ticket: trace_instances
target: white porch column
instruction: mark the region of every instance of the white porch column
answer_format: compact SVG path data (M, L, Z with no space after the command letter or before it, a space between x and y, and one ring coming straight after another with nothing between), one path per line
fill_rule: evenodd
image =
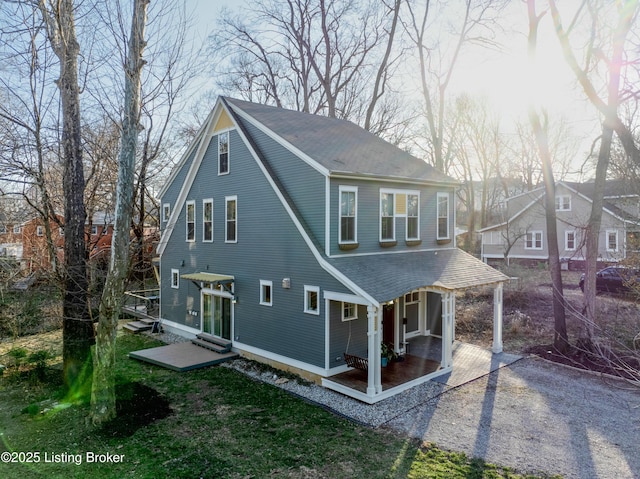
M441 293L442 303L442 354L441 367L448 368L452 366L452 346L454 339L455 307L455 292L447 292Z
M380 343L378 340L378 310L373 306L369 305L367 308L367 315L368 327L367 331L368 341L368 378L367 395L372 396L376 394L376 384L380 382ZM376 369L376 364L378 365Z
M494 302L493 307L494 311L493 326L493 340L492 353L501 353L503 350L503 340L502 336L503 322L503 283L499 283L494 289Z

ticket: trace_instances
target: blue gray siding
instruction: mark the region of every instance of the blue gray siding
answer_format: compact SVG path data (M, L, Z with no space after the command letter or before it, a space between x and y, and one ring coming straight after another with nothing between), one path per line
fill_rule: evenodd
M367 315L367 310L366 306L358 305L358 319L342 322L342 303L337 301L330 301L329 323L330 335L329 367L336 367L344 364L343 353L347 353L362 357L368 357Z

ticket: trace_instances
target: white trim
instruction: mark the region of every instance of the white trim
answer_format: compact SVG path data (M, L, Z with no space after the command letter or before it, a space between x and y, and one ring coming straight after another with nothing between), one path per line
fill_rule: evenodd
M554 199L555 205L555 211L562 211L564 212L571 211L572 207L572 200L571 195L567 194L556 194ZM564 202L563 200L565 199L568 198L568 208L564 208Z
M564 235L565 242L564 247L565 251L574 251L578 248L576 248L577 239L577 235L575 230L565 230ZM568 247L568 238L569 234L573 234L573 248Z
M339 185L338 204L338 244L358 244L358 186L343 185ZM342 193L354 193L354 216L353 214L354 222L354 240L343 240L342 237Z
M180 272L178 269L172 268L171 271L171 288L174 289L179 289L180 279ZM174 283L174 279L175 277L176 281Z
M194 328L169 320L165 319L161 319L162 324L162 328L170 332L181 336L186 338L191 339L195 338L197 334L202 333L201 329Z
M607 229L605 233L605 244L606 252L619 252L620 250L619 237L618 230L608 229ZM611 234L615 234L616 249L611 249L609 246L609 235Z
M405 249L399 250L391 249L382 251L378 251L362 253L354 253L335 254L329 257L331 258L341 258L361 256L374 256L381 255L404 254L411 254L419 252L438 252L451 250L458 249L450 245L445 246L447 247L424 248L418 249Z
M216 132L217 138L217 164L218 176L228 175L230 172L230 137L229 132L231 128L226 129L222 130ZM221 142L220 144L220 139L222 135L226 135L227 141L227 171L222 172L220 168L221 165L220 160L220 148Z
M225 243L238 243L238 206L237 195L232 195L230 196L225 196L225 210L224 214L225 228ZM235 216L234 220L235 228L235 235L233 240L230 240L228 234L229 236L228 226L229 222L228 217L228 204L233 201L235 205Z
M406 210L405 233L405 237L406 241L418 241L421 239L420 228L421 223L420 219L421 213L420 203L421 199L420 191L406 191ZM409 219L415 216L409 216L409 196L417 196L418 200L417 223L417 236L412 238L409 237Z
M273 303L273 292L274 294L273 282L268 280L260 280L259 303L260 305L272 307ZM268 287L270 290L269 300L266 302L264 295L264 287Z
M396 242L396 192L397 191L385 188L379 188L379 212L378 216L379 226L379 242ZM383 238L383 229L382 225L383 221L383 195L389 195L392 200L392 216L384 216L384 218L392 218L392 238Z
M532 230L526 232L523 238L524 242L524 250L542 250L544 247L544 235L542 230ZM538 248L536 245L537 242L536 237L539 233L540 237L540 245ZM529 235L531 235L531 246L527 246L528 240Z
M452 179L449 181L439 181L415 179L400 176L396 177L392 176L386 176L378 175L373 173L369 174L364 173L360 174L349 172L336 172L329 172L329 177L337 180L366 181L373 180L379 183L392 183L396 184L400 183L409 185L413 185L442 188L445 187L454 188L461 185L462 183L456 180Z
M169 203L163 203L162 208L162 222L165 223L168 221L171 213L171 204Z
M325 249L325 254L328 258L331 254L331 189L331 180L327 175L325 178Z
M451 207L450 203L451 201L449 192L437 192L436 199L436 240L446 240L451 238L451 232L450 234L451 224ZM447 198L447 217L446 236L440 235L440 228L439 223L441 218L439 213L440 205L440 198Z
M214 224L214 219L213 215L214 209L214 202L213 198L207 198L202 200L202 241L206 243L213 242L214 232L213 228ZM211 204L211 238L206 240L205 235L206 230L205 225L206 220L205 219L206 204Z
M358 318L358 306L356 303L346 302L342 302L341 305L341 316L342 322L352 321L353 320L357 320ZM345 316L345 305L352 305L355 309L354 314L350 316Z
M322 377L326 377L328 373L326 369L285 356L262 349L248 345L244 343L234 340L232 350L239 353L245 352L270 360L312 373Z
M197 229L196 224L196 218L197 212L195 204L195 200L190 200L185 202L185 242L195 242L196 240ZM189 206L193 206L193 239L189 239Z
M330 291L326 291L322 294L325 300L341 302L348 302L360 305L364 305L367 306L372 304L364 298L360 297L360 296Z
M303 309L304 313L315 315L320 315L320 288L317 286L304 285L304 307ZM316 309L314 310L309 308L308 293L312 292L316 292Z

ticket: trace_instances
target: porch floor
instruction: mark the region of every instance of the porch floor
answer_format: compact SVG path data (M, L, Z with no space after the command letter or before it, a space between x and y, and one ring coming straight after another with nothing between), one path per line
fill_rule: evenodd
M408 352L402 361L393 361L386 367L381 369L382 390L384 391L440 370L442 343L440 338L428 336L410 338ZM504 353L493 354L492 351L470 344L455 341L452 347L453 359L453 366L452 371L437 377L431 380L444 384L447 388L453 388L483 376L506 365L510 364L522 358L521 356ZM354 369L332 376L326 379L366 394L368 382L368 376L367 371Z

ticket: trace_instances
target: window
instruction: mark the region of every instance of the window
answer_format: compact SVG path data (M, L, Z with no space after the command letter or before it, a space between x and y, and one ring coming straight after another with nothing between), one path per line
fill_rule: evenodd
M418 240L420 236L419 233L419 194L407 194L407 223L406 240Z
M357 306L355 303L351 303L343 302L342 305L342 321L348 321L357 319Z
M64 229L65 228L61 227L59 229L59 234L60 236L64 236Z
M414 292L406 294L405 295L405 305L407 304L418 303L419 301L419 293L418 291L414 291Z
M556 211L570 211L571 209L571 199L570 195L559 195L555 197L555 207Z
M340 214L339 233L340 243L357 243L357 218L356 214L357 210L357 188L347 187L342 186L339 188L340 192Z
M231 197L226 197L226 228L225 235L227 243L233 243L237 242L237 196Z
M91 235L97 235L98 233L98 229L97 225L92 225L91 228Z
M538 250L542 249L542 233L543 232L539 231L526 232L525 243L525 249L534 249Z
M36 232L37 236L39 236L40 237L44 235L44 230L43 226L37 226Z
M229 173L229 132L223 132L218 135L218 161L219 173L220 175Z
M392 193L382 192L380 203L381 218L380 241L391 241L395 240L395 229L394 206L394 194Z
M319 315L319 287L314 286L310 286L304 285L304 312L311 314Z
M437 193L437 239L449 239L449 193Z
M191 200L186 202L186 241L191 242L195 241L195 201Z
M179 287L179 280L180 276L179 271L178 269L171 269L171 288L178 289Z
M21 231L21 227L19 225L15 225L13 228L13 233L15 234L19 234Z
M565 231L565 250L568 251L574 251L576 248L576 235L575 231Z
M606 233L606 239L607 251L610 252L617 252L618 250L618 234L617 230L607 230Z
M203 202L203 242L213 242L213 199L204 199Z
M272 281L260 280L260 305L272 306L272 295L273 285Z
M171 208L169 203L164 203L162 207L162 220L163 222L167 222L170 216Z
M5 225L0 225L0 234L4 234L8 231L7 230Z

